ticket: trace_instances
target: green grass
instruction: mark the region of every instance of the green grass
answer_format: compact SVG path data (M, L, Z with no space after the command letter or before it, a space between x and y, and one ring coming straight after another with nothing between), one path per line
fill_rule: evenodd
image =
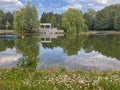
M63 69L56 71L40 71L34 70L36 71L30 70L32 71L28 70L10 69L1 69L0 72L0 90L119 90L120 86L120 72L94 72L86 71L88 72L82 71L67 71Z
M7 34L5 33L9 34L7 33L11 34L15 34L15 30L0 30L0 34L1 33Z

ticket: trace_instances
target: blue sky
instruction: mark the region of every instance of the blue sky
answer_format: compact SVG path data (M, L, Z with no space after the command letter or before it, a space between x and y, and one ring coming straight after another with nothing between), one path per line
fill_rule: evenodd
M85 12L88 8L92 8L96 10L99 10L105 7L106 6L113 4L119 4L120 2L120 0L30 0L31 4L35 4L39 13L39 15L40 17L43 12L48 12L52 11L56 13L61 13L65 12L68 8L75 8L81 10L83 12ZM18 9L26 5L26 1L28 0L0 0L0 9L1 9L7 12L8 11L13 11Z

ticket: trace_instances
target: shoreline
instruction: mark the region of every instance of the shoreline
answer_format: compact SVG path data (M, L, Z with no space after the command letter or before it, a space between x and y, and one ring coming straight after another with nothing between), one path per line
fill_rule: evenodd
M15 35L15 30L0 30L0 36L5 35Z
M82 35L120 35L120 31L87 31L89 32L84 32L78 35L84 34ZM0 36L3 35L16 35L15 30L0 30ZM34 32L36 33L29 33L32 34L38 34L38 32ZM30 34L28 33L23 33L26 34ZM73 35L77 35L75 34L70 34ZM65 34L67 33L62 33Z
M88 31L90 32L86 32L86 34L91 35L120 35L120 31Z

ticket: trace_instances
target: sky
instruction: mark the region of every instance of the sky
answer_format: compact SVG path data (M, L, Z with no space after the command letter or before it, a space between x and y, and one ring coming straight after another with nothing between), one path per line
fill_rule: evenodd
M120 4L120 0L30 0L31 4L35 4L37 9L39 13L39 16L41 16L43 12L48 12L53 11L55 13L59 13L59 14L63 13L69 8L74 8L82 11L83 13L87 11L88 8L91 8L96 10L100 10L104 8L106 6L108 6L114 4ZM0 0L0 9L1 9L6 12L10 11L11 12L15 11L16 10L25 6L26 5L26 1L28 0Z

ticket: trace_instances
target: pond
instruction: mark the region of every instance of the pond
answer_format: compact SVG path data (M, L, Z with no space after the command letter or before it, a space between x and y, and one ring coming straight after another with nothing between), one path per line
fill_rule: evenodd
M26 37L22 39L17 38L14 36L7 36L7 38L0 38L0 68L10 68L14 67L25 68L45 70L51 69L55 70L60 68L64 68L68 70L97 70L101 71L112 70L120 70L120 35L43 35L39 36L34 36Z

